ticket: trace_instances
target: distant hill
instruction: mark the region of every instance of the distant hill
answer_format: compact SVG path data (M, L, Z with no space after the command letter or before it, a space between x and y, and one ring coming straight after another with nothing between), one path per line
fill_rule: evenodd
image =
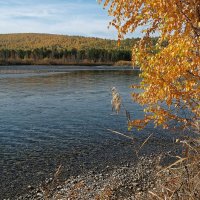
M61 35L45 34L25 33L23 34L0 34L0 65L29 65L27 64L34 65L113 65L117 63L122 63L121 60L126 62L122 62L131 64L131 50L134 45L139 39L127 39L122 41L119 47L116 40L77 36L69 36Z
M138 38L128 39L122 40L120 46L118 46L118 42L114 40L90 37L74 36L47 34L25 33L19 34L0 34L0 65L121 65L132 65L131 61L132 57L132 53L131 51L133 47L140 39ZM158 38L151 38L154 45L156 44Z
M56 35L52 34L44 34L28 33L24 33L22 34L0 34L0 49L24 50L31 50L39 48L39 49L43 48L50 49L56 48L57 49L65 49L70 50L74 48L78 50L85 49L89 49L94 48L110 50L113 49L131 50L131 49L138 39L126 39L122 41L120 47L118 47L117 42L116 40L103 39L99 38L88 37L76 36Z

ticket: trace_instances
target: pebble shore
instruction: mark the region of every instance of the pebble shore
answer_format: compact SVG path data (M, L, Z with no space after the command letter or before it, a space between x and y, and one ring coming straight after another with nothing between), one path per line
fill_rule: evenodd
M47 179L44 184L39 186L38 188L34 188L28 185L28 192L24 195L17 198L17 200L43 200L47 199L52 200L71 200L76 199L82 200L105 199L107 198L115 200L122 200L135 199L139 197L141 199L145 199L146 194L148 190L154 188L155 181L155 176L158 166L159 156L152 155L145 157L139 157L137 164L127 164L124 166L111 168L108 166L98 174L94 171L90 171L85 174L74 177L71 177L62 184L57 184L53 178Z

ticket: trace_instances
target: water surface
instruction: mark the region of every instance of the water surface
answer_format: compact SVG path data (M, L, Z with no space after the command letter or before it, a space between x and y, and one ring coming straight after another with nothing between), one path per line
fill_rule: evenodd
M9 197L13 198L24 191L28 185L36 185L54 172L57 166L63 164L63 178L81 173L89 169L97 170L108 165L118 164L133 158L133 142L110 132L106 129L113 129L131 135L147 135L153 130L149 128L140 133L134 130L130 133L127 131L126 118L124 114L117 115L111 112L110 99L111 101L110 89L114 86L117 88L123 98L123 102L127 109L130 110L133 118L143 117L142 108L132 102L130 85L140 81L139 72L128 69L98 67L94 68L80 67L38 67L28 66L16 67L11 66L9 67L1 67L0 82L0 155L1 159L0 164L0 175L1 179L0 188L0 193L2 198Z

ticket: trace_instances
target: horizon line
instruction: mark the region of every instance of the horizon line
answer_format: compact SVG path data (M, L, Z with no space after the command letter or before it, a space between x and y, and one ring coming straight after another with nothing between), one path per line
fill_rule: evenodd
M99 39L110 40L117 41L117 39L112 39L101 37L94 36L90 36L76 35L77 34L73 35L68 34L56 33L48 33L32 32L28 32L20 33L22 32L17 32L15 33L0 33L0 35L16 35L31 34L45 35L49 35L62 36L75 37L90 38L94 38ZM132 39L140 39L143 37L126 37L123 39L121 40Z

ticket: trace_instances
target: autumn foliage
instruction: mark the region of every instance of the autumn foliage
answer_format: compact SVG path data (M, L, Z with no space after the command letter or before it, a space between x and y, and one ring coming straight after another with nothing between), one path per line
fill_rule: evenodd
M100 64L112 65L120 61L128 61L130 66L131 54L131 46L135 44L138 40L137 38L124 40L122 45L119 48L116 40L103 39L99 38L86 37L76 36L56 35L50 34L43 34L26 33L22 34L0 34L0 65L14 65L18 64L29 65L29 64L36 65L78 65L102 65ZM153 40L157 40L157 38L152 38L152 42Z
M138 28L142 29L143 37L139 43L133 47L133 61L135 65L139 65L142 71L142 81L140 85L135 85L132 87L142 89L143 93L133 93L134 100L145 106L145 117L141 120L134 120L129 123L130 127L135 126L142 128L147 124L152 121L157 125L161 125L165 128L169 128L172 124L177 128L195 128L199 133L200 121L200 1L198 0L120 0L103 0L104 7L108 7L108 12L113 18L111 25L117 27L119 40L123 39L124 35L129 32L133 32ZM160 37L155 47L151 42L150 37L156 34ZM174 120L176 123L172 123Z
M49 49L57 48L58 50L65 49L70 50L74 48L78 50L85 50L95 48L110 50L131 50L133 44L134 45L138 39L139 38L133 39L127 39L122 42L120 47L117 46L117 42L116 40L104 39L92 37L75 36L61 35L51 34L29 33L19 33L15 34L0 34L0 50L5 49L5 48L11 50L31 50L44 48Z

